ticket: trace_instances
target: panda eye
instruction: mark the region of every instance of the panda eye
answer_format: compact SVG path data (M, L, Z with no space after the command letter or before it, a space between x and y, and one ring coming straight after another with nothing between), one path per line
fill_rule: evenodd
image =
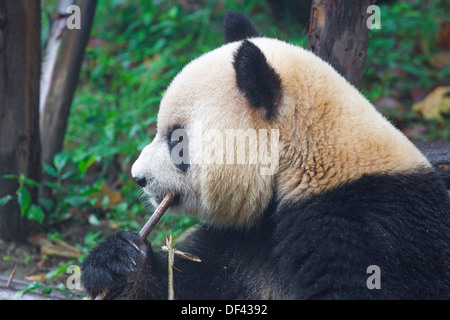
M177 139L179 140L172 140L172 138L169 138L168 144L169 146L169 152L172 152L173 150L177 145L183 141L183 136L181 136ZM180 156L183 156L183 150L180 150Z
M172 161L177 168L184 172L188 170L189 166L188 155L188 139L186 130L180 126L175 126L170 128L167 132L167 141L169 149L170 156Z

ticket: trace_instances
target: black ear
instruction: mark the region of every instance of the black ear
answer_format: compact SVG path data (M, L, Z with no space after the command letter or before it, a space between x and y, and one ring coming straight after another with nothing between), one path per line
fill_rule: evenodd
M246 97L253 108L264 108L266 111L266 117L269 119L275 115L281 91L281 79L274 69L269 65L262 51L250 41L245 40L234 55L234 60L233 65L236 73L237 85L239 89Z
M224 18L224 23L225 41L226 43L243 40L249 38L255 37L259 37L260 35L252 24L244 15L237 11L231 10L226 10Z

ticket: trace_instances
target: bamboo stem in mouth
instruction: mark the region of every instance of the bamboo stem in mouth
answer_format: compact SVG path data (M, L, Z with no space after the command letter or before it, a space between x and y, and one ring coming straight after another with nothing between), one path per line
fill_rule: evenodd
M172 193L168 193L161 202L155 211L139 232L139 235L142 240L145 240L161 218L170 205L173 200L174 196L174 194Z

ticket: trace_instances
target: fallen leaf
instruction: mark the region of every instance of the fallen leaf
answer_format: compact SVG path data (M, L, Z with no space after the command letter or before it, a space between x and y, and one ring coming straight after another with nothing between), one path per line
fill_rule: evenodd
M89 196L89 199L97 199L97 200L93 206L94 208L98 209L103 208L105 197L108 197L107 202L108 207L112 207L115 206L121 202L122 202L122 196L120 192L120 191L115 190L115 191L110 188L106 183L104 183L99 187L99 192L93 193Z
M37 281L41 282L45 280L46 273L42 273L44 274L39 274L31 276L26 276L25 279L32 281Z
M42 244L41 249L41 254L44 255L57 256L71 258L77 258L81 257L84 253L80 250L73 246L72 246L61 240L56 240L53 242L47 240Z
M416 112L420 113L425 119L432 120L443 120L442 114L450 112L450 97L447 95L450 94L450 86L445 87L441 86L436 88L431 92L421 101L417 103L413 104L412 109Z
M120 222L115 221L111 221L110 224L110 228L114 230L120 229L118 228L121 227L122 223Z

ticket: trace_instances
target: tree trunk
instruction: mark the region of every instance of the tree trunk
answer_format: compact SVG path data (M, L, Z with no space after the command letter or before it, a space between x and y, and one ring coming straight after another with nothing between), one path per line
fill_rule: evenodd
M77 85L82 62L86 45L88 41L93 20L97 1L95 0L78 0L73 3L80 8L80 25L81 29L70 29L65 26L66 22L72 14L71 12L66 16L60 13L54 19L52 25L51 33L45 50L46 54L44 58L44 68L48 67L51 70L44 70L43 76L47 76L49 82L48 89L45 90L44 96L41 102L41 116L40 120L42 151L42 162L48 164L52 163L54 155L62 150L67 123L68 118L72 101ZM46 59L55 59L53 63L46 61ZM53 54L50 52L57 50Z
M15 196L18 186L17 179L3 179L4 174L18 175L23 174L27 177L36 181L40 181L40 146L38 121L39 115L40 44L41 19L40 0L30 1L26 0L0 0L0 198L8 195ZM5 205L0 207L0 238L4 239L23 240L26 234L25 220L20 217L20 208L15 197ZM37 189L30 190L33 202L37 201Z
M342 0L313 0L311 11L311 19L308 40L308 48L324 60L328 62L343 76L354 86L359 87L363 76L363 69L368 43L369 28L367 26L367 20L370 16L366 12L369 5L375 4L375 0L360 0L356 1Z

